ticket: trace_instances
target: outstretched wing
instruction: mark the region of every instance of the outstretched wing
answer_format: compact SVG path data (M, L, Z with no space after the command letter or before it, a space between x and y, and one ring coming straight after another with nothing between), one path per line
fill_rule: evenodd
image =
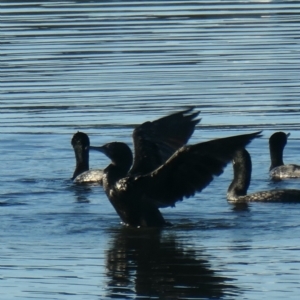
M189 197L205 188L213 180L214 176L219 176L229 161L233 158L235 151L246 146L253 139L261 136L259 131L254 133L241 135L218 139L189 146L186 146L177 151L166 163L151 173L143 176L137 177L133 183L137 187L142 188L145 197L153 200L158 207L174 206L175 202L183 199L183 197Z
M164 163L181 147L186 144L193 133L196 125L201 120L196 118L200 112L193 112L194 107L188 108L190 109L175 113L152 122L146 122L136 127L133 133L133 137L135 154L134 164L130 172L131 175L146 174L153 171Z

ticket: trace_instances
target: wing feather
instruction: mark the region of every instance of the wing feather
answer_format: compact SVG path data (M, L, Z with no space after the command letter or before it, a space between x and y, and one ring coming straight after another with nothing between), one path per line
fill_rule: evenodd
M146 174L156 169L164 163L181 147L186 144L193 133L196 125L201 120L196 118L200 112L193 112L194 107L191 107L185 110L175 113L152 122L146 122L140 125L134 130L133 135L135 158L133 166L130 172L131 175Z
M224 169L227 164L233 157L235 151L246 146L253 139L261 136L259 131L254 133L241 135L218 139L189 146L185 146L180 149L163 165L149 174L137 177L134 183L144 190L144 197L151 199L160 207L173 206L177 201L181 200L185 197L187 198L204 189L213 180L215 176L222 174Z

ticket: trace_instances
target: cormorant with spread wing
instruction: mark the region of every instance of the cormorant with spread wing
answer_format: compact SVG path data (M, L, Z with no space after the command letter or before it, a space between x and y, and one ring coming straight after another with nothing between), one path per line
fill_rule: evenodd
M219 176L228 162L232 159L236 150L245 146L253 139L260 136L259 132L218 139L193 145L185 146L199 120L195 120L199 112L191 113L192 108L185 111L179 112L152 122L146 122L136 128L133 133L135 156L134 162L132 151L125 143L117 142L108 143L101 147L90 146L90 149L96 149L103 153L111 159L111 164L104 169L103 180L103 186L106 194L119 216L126 225L137 227L161 227L167 224L158 208L172 206L184 197L189 197L202 190L212 181L214 176ZM176 126L176 120L180 118L190 118L190 126Z

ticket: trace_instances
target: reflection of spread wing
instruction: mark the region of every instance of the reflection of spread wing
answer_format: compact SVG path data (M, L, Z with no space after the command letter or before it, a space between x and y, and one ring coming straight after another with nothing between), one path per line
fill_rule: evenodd
M175 113L152 122L146 122L140 125L134 130L133 135L135 158L133 166L130 172L131 175L146 174L154 170L163 164L174 152L187 143L187 142L193 133L196 125L201 119L196 119L199 113L200 112L192 112L194 107L188 108L190 109Z
M253 138L260 137L260 132L241 135L231 137L223 138L201 143L190 146L186 146L177 151L166 163L151 173L137 178L132 183L143 188L145 198L153 200L158 207L173 206L177 200L181 200L185 197L189 197L202 190L213 180L214 176L219 176L229 161L233 158L235 151L246 146Z
M213 268L208 260L207 256L200 247L193 246L190 241L188 247L182 242L186 239L176 237L175 233L165 236L161 236L161 231L155 229L147 230L146 234L140 230L134 230L129 227L122 227L120 231L113 233L113 241L109 243L109 247L106 253L106 274L108 283L106 288L106 292L109 299L126 299L130 298L141 299L218 299L230 298L227 295L235 295L231 298L239 298L240 291L239 288L231 283L232 278L220 276L218 271ZM121 297L124 295L132 294L132 288L135 292L135 297Z

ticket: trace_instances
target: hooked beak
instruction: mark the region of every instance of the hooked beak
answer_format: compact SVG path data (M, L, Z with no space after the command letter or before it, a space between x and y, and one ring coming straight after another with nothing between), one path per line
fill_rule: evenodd
M104 146L90 146L90 150L95 150L100 152L106 154L106 150Z

